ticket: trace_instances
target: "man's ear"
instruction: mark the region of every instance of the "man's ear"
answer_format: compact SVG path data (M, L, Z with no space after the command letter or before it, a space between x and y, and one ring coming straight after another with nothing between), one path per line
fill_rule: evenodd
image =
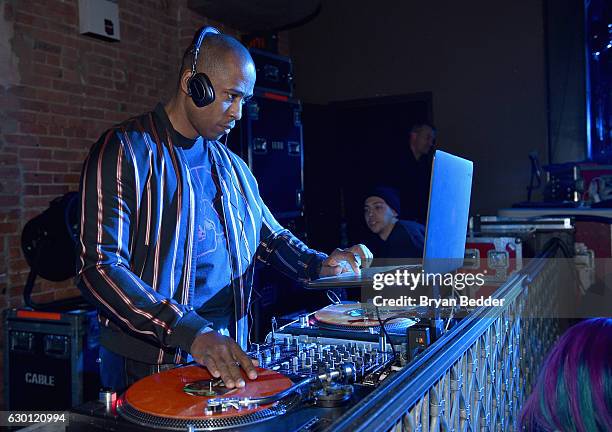
M189 80L190 79L192 74L190 69L186 69L181 73L180 80L180 90L187 95L189 94L188 88L188 84Z

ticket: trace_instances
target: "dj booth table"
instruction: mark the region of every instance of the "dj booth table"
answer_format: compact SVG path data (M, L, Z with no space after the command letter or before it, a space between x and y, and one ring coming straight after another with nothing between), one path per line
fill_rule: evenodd
M563 329L558 317L559 289L573 279L575 271L562 257L563 249L553 243L496 290L492 297L506 300L503 307L481 307L474 310L404 367L388 377L371 392L361 395L357 389L350 403L340 408L324 408L308 406L295 406L277 418L243 426L239 424L221 430L244 431L389 431L417 431L466 430L468 423L471 430L515 430L522 403L530 393L543 359ZM77 408L71 413L67 431L100 430L125 430L142 431L148 429L118 418L96 418L93 405Z

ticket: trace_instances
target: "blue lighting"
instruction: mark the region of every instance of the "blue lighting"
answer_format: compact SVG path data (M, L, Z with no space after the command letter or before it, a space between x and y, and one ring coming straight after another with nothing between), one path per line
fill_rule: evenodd
M612 87L610 54L612 56L612 8L610 8L610 0L588 0L584 1L585 9L585 30L586 48L585 52L587 56L585 88L586 92L586 142L587 157L595 162L604 163L612 163L612 110L612 97L610 91Z

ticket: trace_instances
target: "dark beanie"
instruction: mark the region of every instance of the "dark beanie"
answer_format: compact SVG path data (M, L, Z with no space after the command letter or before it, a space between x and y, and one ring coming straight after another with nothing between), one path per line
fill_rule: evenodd
M366 197L376 196L382 198L389 207L390 207L399 215L401 210L399 193L396 189L389 187L382 186L378 186L370 190Z

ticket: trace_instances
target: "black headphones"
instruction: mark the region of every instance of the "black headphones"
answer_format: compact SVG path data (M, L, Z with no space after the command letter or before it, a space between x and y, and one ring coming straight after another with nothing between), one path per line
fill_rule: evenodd
M196 72L197 61L202 42L207 34L221 34L219 30L211 26L205 26L199 31L192 50L193 56L191 75L187 84L188 92L196 106L201 108L211 104L215 99L215 91L209 78L204 72Z

